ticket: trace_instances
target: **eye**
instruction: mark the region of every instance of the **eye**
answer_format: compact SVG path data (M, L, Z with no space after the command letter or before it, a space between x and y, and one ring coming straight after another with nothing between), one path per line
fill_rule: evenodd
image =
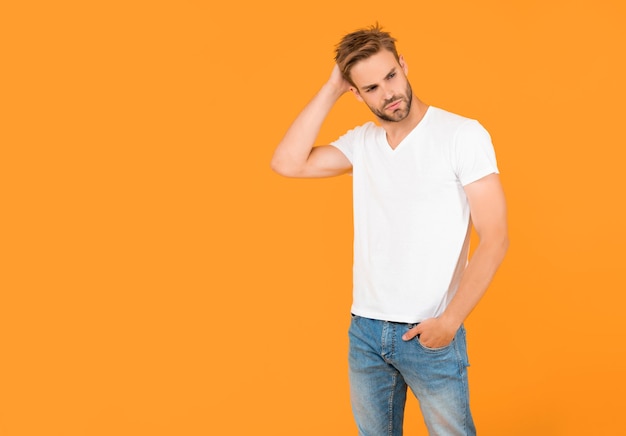
M368 88L364 91L367 93L368 93L375 90L377 87L378 86L373 86Z
M391 79L395 77L397 73L395 72L391 73L387 76L387 79Z

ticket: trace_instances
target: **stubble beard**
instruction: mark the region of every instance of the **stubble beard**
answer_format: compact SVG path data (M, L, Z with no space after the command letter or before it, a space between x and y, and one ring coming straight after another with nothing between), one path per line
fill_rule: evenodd
M369 107L372 112L380 119L383 121L394 122L399 122L403 120L407 117L410 112L412 101L412 89L410 83L407 82L407 85L404 96L394 96L390 99L385 101L382 106L382 109L376 109L370 106ZM391 114L384 114L384 108L394 102L399 100L403 100L406 101L406 108L398 108L394 110Z

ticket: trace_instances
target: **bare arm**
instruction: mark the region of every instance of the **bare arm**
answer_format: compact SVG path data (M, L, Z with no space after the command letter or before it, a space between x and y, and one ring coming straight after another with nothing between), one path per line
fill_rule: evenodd
M488 287L508 248L508 235L505 198L498 175L492 174L465 186L465 190L470 206L473 225L479 237L479 244L473 254L464 272L456 294L442 315L437 318L432 318L424 321L409 331L403 336L403 340L409 340L419 334L421 343L427 347L436 348L449 344L458 329L466 318L481 299Z
M320 90L296 118L275 150L271 163L271 168L279 174L290 177L328 177L343 174L351 170L351 164L342 152L331 146L313 146L323 122L335 103L350 87L349 83L343 79L336 64L330 77Z

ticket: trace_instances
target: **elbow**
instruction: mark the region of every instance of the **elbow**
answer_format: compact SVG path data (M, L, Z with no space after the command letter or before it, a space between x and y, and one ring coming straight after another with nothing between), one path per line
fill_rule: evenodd
M480 239L479 247L489 253L489 255L496 264L500 264L504 259L509 248L510 243L507 232L503 231L504 232L493 233L488 236L485 236Z
M270 161L270 166L271 170L275 172L275 173L285 177L289 177L289 170L287 166L282 164L276 159L272 159L271 163Z
M272 159L270 163L270 169L274 172L280 175L283 175L282 169L278 162L277 163L275 159Z
M298 172L291 169L287 167L279 165L274 165L273 162L270 166L271 170L275 172L277 174L284 177L298 177Z
M284 165L282 165L279 159L274 155L271 160L270 163L270 167L272 171L280 175L285 175Z
M509 234L504 234L500 240L499 248L501 260L503 260L509 248L510 242L508 235Z
M270 167L272 171L282 176L287 177L297 177L297 172L290 166L281 161L275 157L270 161Z
M491 233L491 240L493 244L501 254L502 258L507 253L510 244L508 227L505 222L503 225L495 227L493 233Z

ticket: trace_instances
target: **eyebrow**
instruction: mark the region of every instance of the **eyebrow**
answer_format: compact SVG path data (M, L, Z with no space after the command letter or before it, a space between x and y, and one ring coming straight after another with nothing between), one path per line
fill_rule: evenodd
M397 70L397 67L394 66L385 76L383 80L386 79ZM363 86L362 89L365 90L369 90L379 85L375 84L370 84L372 85Z

